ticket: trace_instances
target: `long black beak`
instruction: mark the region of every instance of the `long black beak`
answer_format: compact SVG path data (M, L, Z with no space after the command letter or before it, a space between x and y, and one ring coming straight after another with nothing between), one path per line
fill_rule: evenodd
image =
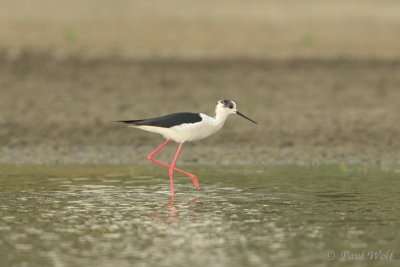
M256 124L257 124L257 122L251 119L238 111L236 111L236 114Z

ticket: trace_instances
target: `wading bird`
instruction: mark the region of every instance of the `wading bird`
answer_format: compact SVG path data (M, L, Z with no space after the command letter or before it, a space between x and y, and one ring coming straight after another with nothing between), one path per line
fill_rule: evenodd
M200 140L209 136L221 129L227 118L230 114L237 114L256 124L258 123L239 112L234 101L226 100L219 100L216 105L215 110L215 118L202 113L194 113L184 112L176 113L154 118L138 120L123 120L118 122L126 123L130 127L135 127L147 131L160 134L167 140L147 156L147 159L155 163L163 166L169 168L171 192L172 198L174 195L174 185L173 178L174 170L188 176L192 179L194 185L198 190L200 187L198 181L195 175L174 167L175 166L182 147L185 142ZM179 145L172 162L171 165L155 160L153 157L168 144L172 140L176 141Z

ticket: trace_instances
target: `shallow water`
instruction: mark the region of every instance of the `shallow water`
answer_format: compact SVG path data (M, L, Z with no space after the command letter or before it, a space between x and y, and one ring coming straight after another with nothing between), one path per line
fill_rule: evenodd
M175 180L176 194L174 201L170 200L169 184L166 169L145 166L0 166L0 266L223 266L278 266L371 265L400 266L400 240L400 173L398 168L383 170L377 167L336 165L307 167L285 166L276 167L212 166L188 166L184 168L197 174L202 190L198 191L193 187L189 178L177 176Z

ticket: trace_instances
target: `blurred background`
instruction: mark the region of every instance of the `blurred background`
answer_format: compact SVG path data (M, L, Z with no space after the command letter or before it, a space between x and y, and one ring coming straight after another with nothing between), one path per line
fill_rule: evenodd
M222 0L218 1L162 1L86 0L82 1L44 0L37 2L25 0L0 0L0 163L121 163L144 162L148 151L163 141L159 136L124 127L112 122L116 120L147 118L179 111L203 112L212 115L217 99L231 99L237 102L239 110L259 122L258 127L238 118L229 118L225 127L216 135L187 147L182 158L183 162L268 164L275 163L344 162L398 162L400 158L399 118L400 108L400 2L395 0L267 1Z

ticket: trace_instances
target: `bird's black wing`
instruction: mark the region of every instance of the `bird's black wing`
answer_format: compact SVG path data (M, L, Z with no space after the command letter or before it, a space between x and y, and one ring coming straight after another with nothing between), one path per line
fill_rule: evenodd
M202 121L202 118L199 113L182 112L180 113L175 113L155 118L146 119L140 120L131 120L117 121L120 122L141 126L142 125L161 127L165 128L169 128L178 125L188 123L194 123Z

